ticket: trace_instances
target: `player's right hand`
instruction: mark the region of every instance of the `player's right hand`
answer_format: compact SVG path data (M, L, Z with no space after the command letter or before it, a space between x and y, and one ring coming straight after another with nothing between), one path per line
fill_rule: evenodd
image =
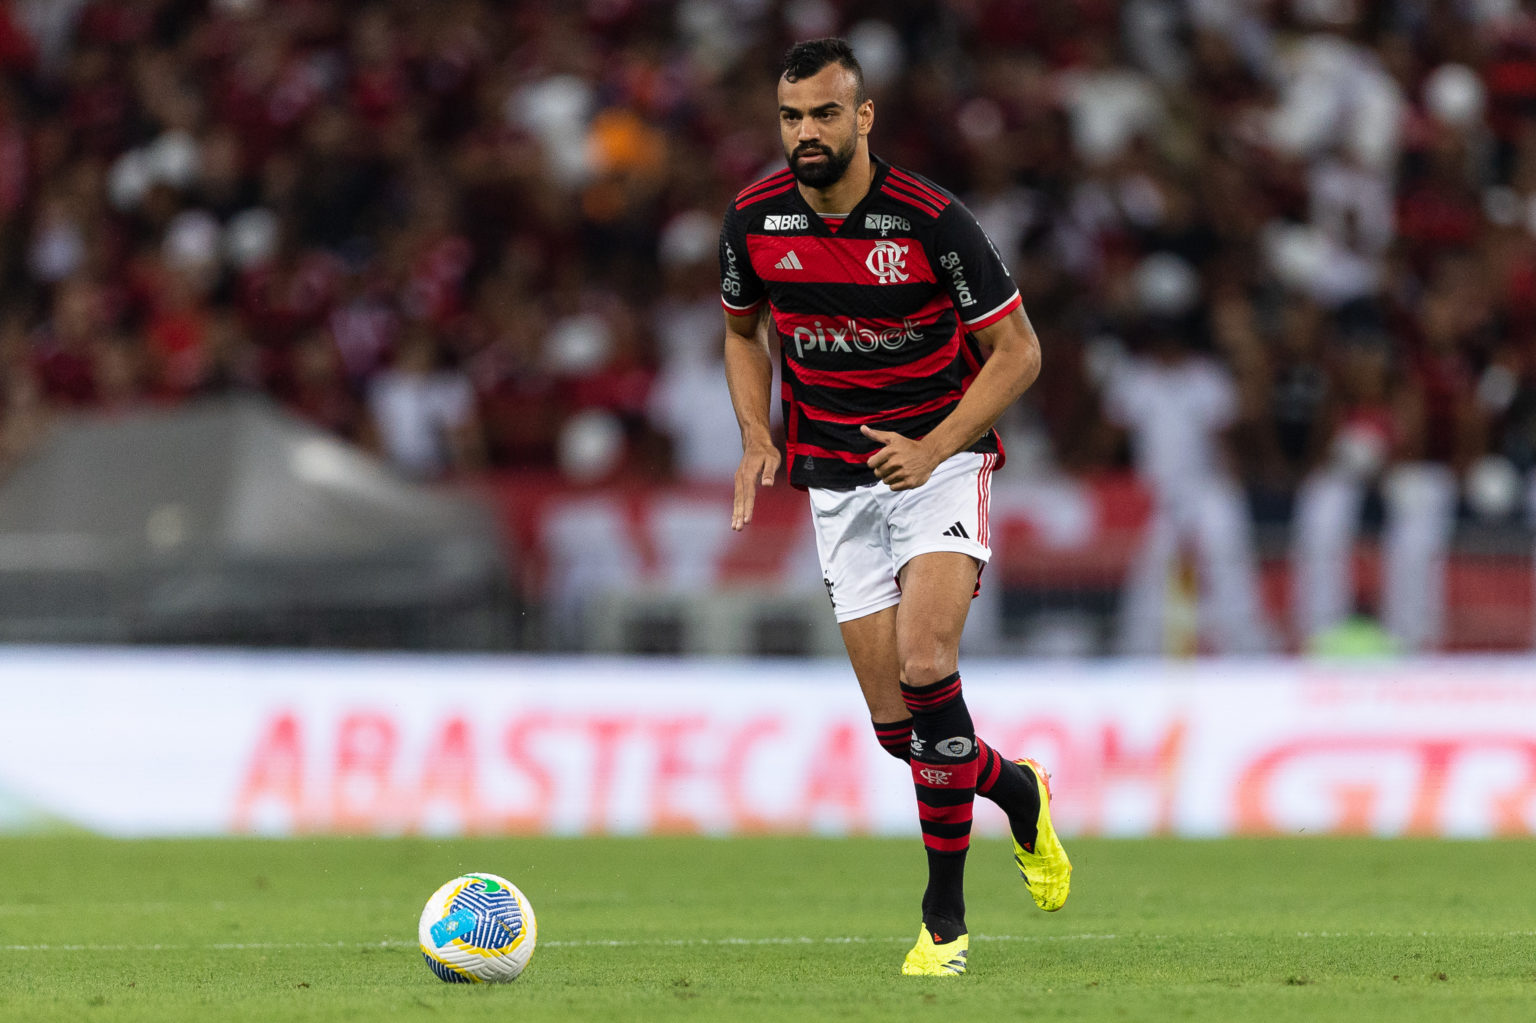
M745 451L734 477L734 493L732 519L732 530L740 531L751 522L758 485L766 487L773 485L775 475L782 459L777 447L770 445L754 446Z

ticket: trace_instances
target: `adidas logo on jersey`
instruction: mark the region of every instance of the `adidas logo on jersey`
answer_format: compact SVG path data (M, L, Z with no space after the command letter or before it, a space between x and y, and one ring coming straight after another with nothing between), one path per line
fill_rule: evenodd
M970 539L969 535L961 523L957 521L950 527L944 531L942 535L966 539Z
M802 270L803 266L795 253L792 249L779 261L775 265L776 268L784 270Z

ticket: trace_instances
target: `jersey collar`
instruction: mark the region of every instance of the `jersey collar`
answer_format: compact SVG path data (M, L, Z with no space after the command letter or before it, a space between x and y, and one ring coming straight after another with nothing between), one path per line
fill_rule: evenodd
M879 194L890 168L888 163L872 153L870 158L874 171L869 187L864 195L845 216L841 230L847 230L848 225L862 222L862 214L865 207ZM814 232L830 236L836 233L825 222L820 214L810 207L797 187L792 190L795 202L807 213Z

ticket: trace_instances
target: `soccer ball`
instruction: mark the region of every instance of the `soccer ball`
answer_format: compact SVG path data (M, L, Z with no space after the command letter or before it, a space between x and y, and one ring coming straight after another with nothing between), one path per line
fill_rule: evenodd
M509 982L519 977L531 958L536 944L537 928L533 908L524 894L508 880L491 873L469 873L454 879L440 887L428 900L419 919L419 943L427 965L442 981L456 983Z

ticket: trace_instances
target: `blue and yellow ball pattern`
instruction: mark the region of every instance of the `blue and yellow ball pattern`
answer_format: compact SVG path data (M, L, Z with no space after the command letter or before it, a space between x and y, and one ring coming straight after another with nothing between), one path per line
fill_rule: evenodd
M530 961L536 942L536 921L530 902L514 884L502 877L488 873L471 873L456 878L440 887L427 902L420 919L418 934L422 952L430 970L443 981L454 983L506 982L517 978Z

